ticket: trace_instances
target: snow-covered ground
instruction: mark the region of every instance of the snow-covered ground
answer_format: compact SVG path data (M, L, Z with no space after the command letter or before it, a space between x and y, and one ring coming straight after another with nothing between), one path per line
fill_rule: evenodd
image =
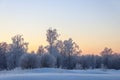
M42 68L40 69L26 70L22 70L18 69L10 71L0 71L0 80L120 80L120 70L109 70L105 71L99 70L66 70L62 69L48 68Z

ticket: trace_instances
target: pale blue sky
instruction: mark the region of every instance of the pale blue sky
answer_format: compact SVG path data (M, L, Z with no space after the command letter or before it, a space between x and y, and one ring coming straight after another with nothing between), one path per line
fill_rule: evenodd
M30 49L35 51L39 44L46 44L45 39L46 41L46 31L49 27L56 28L61 35L61 37L59 38L66 39L72 37L80 46L84 53L96 53L101 51L105 46L110 47L114 50L118 52L120 52L120 0L0 0L0 42L5 41L10 42L10 37L14 36L16 34L23 34L26 40L30 42Z

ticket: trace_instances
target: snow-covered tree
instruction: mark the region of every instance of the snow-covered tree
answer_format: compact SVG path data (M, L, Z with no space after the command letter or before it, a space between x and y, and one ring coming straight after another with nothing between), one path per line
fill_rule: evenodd
M53 46L55 42L59 36L59 34L58 34L56 29L51 29L51 28L47 30L47 35L46 33L48 44L49 42L49 49L48 49L50 54L52 54L53 53L52 48L53 50Z
M120 69L120 53L115 53L111 55L109 59L108 66L109 69Z
M39 58L36 54L32 53L28 53L30 54L23 54L20 59L20 67L23 69L31 69L39 67L38 65L40 64L38 62Z
M47 54L42 55L40 60L41 64L41 67L55 67L56 59L53 55L49 54L45 53Z
M102 57L103 56L107 56L112 55L112 51L113 52L111 48L107 48L107 47L100 53Z
M61 40L57 40L57 41L53 50L54 50L54 55L56 58L56 64L57 68L62 67L63 56L63 52L64 48L63 50L64 46L64 45L62 41Z
M56 39L59 37L59 34L58 34L56 29L51 29L51 28L47 30L47 40L49 44L46 48L47 48L48 52L53 55L56 59L56 66L59 67L60 67L61 61L61 55L58 49L59 49L58 46L58 42L60 42Z
M111 58L111 56L113 52L111 48L106 48L100 53L102 57L102 62L104 66L108 68L109 66L109 61Z
M22 35L17 35L13 37L12 40L12 44L10 44L10 47L9 52L7 56L7 65L8 69L12 69L19 66L19 62L20 58L23 54L27 52L28 47L28 43L24 42L24 37L23 39Z
M73 63L72 65L73 62L71 61L74 61L73 57L74 59L73 55L74 56L80 55L81 51L79 48L79 46L74 42L73 41L71 38L69 39L64 41L64 48L63 53L66 59L67 58L66 60L65 58L67 65L68 63L67 67L68 69L72 69L73 67Z
M70 37L69 39L64 41L64 55L68 56L75 55L80 55L81 51L79 48L79 46L74 42L73 41Z
M8 46L6 42L2 42L1 44L0 42L0 70L5 69L7 68L6 55L8 48Z

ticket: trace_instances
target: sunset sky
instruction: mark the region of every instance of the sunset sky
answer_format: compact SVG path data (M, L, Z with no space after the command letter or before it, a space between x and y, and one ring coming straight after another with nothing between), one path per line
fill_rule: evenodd
M39 45L45 45L47 44L46 39L46 30L51 27L57 29L59 34L61 34L62 35L58 38L64 40L69 38L70 37L77 43L78 43L83 53L98 53L106 47L112 48L114 52L120 52L120 0L0 0L0 42L7 41L5 42L11 43L11 37L17 34L22 34L25 39L25 41L29 42L29 51L35 50L37 49Z

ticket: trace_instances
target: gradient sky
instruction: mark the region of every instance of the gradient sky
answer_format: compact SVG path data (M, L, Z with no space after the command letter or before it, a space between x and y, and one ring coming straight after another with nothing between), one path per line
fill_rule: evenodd
M46 39L46 31L49 27L56 28L61 35L59 39L60 39L64 40L69 38L69 37L73 38L74 41L79 44L81 49L82 49L83 53L98 53L106 47L112 48L115 52L120 52L120 0L0 0L0 42L5 41L9 43L11 43L11 37L17 34L23 34L26 42L27 40L29 43L29 50L36 50L40 44L45 45L47 44Z

